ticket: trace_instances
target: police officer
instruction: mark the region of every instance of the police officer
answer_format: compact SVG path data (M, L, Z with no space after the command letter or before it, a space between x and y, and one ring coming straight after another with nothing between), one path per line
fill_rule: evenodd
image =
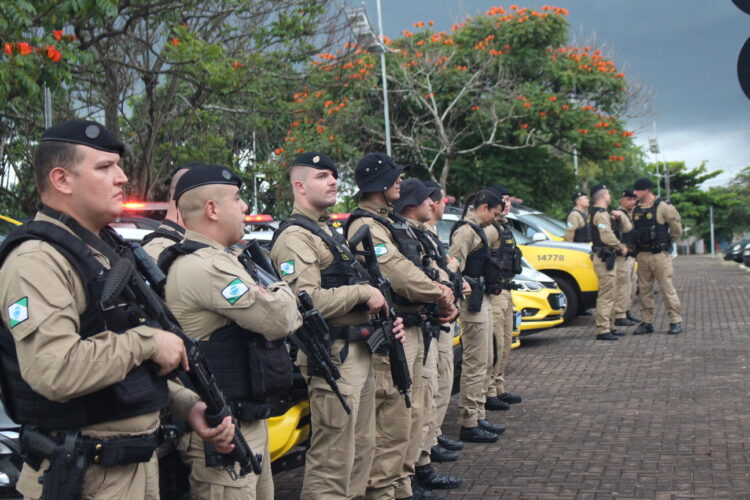
M616 259L616 285L617 293L615 307L615 326L634 326L638 320L632 316L630 311L634 298L637 285L635 267L635 248L633 240L634 231L623 232L621 221L625 216L632 226L632 212L635 205L636 197L632 190L624 190L617 211L622 213L620 220L616 219L613 222L613 229L618 239L628 247L628 255L618 255Z
M350 238L364 224L369 225L378 262L383 275L389 281L394 292L397 311L404 319L405 333L404 348L412 379L412 408L407 408L400 394L393 386L388 356L377 354L373 356L376 391L376 449L366 497L373 499L409 498L413 496L411 477L414 473L422 426L422 384L421 369L424 352L419 312L424 304L438 304L442 310L441 315L443 322L452 321L457 314L450 288L434 281L422 270L422 253L415 235L404 219L394 214L391 205L400 196L401 174L405 168L383 153L371 153L362 158L355 169L355 179L359 189L359 207L351 214L344 227L345 235Z
M176 168L170 176L170 182L168 198L168 208L164 219L155 231L144 237L142 241L143 247L147 254L155 260L157 260L162 251L173 244L181 242L184 239L185 229L181 222L181 218L174 197L175 189L178 181L190 168L201 164L193 162L190 162Z
M511 208L510 192L506 187L499 185L489 188L503 199L504 208L497 219L485 230L491 243L491 248L498 252L502 273L499 292L490 296L493 318L493 330L495 350L495 356L488 384L485 406L486 410L508 410L511 404L516 404L522 402L522 396L506 392L504 372L511 351L514 317L513 304L510 290L513 277L522 272L521 265L521 252L518 248L505 216L510 212Z
M291 384L292 371L291 362L283 339L302 325L293 292L285 282L274 283L267 288L261 287L251 273L228 248L240 241L244 234L244 219L247 206L240 196L241 181L229 168L213 165L202 165L191 168L177 183L175 197L186 231L184 241L169 247L159 256L159 265L168 272L164 298L186 333L197 340L210 365L220 370L215 373L216 380L239 422L241 431L253 451L263 454L261 475L251 474L232 480L220 466L215 452L189 434L182 444L185 459L190 465L190 489L194 499L272 499L273 493L266 418L270 415L269 395L287 390Z
M431 462L446 462L458 460L459 456L458 452L465 446L460 440L453 439L443 434L441 427L449 406L454 379L453 335L440 335L437 344L437 378L435 390L435 401L434 424L435 434L429 450ZM439 238L437 227L443 217L447 200L445 193L441 185L435 181L427 180L425 186L435 188L435 192L431 197L434 203L431 220L425 223L436 251L444 260L440 264L441 268L445 271L456 285L463 285L463 296L471 293L470 285L460 278L458 261L454 258L447 254L447 250ZM449 325L451 331L458 325L454 323Z
M577 192L572 196L572 200L575 206L568 216L566 223L566 230L564 236L564 241L571 242L591 243L592 237L589 223L588 210L590 203L588 196L582 192Z
M617 292L616 287L616 255L627 255L628 247L618 239L612 228L614 219L618 221L623 232L629 232L632 228L629 221L619 210L610 215L607 209L611 200L610 192L606 185L600 183L592 188L591 197L594 201L590 224L591 230L594 269L598 279L599 287L597 298L595 318L596 324L596 339L607 341L617 340L624 333L614 329L614 305Z
M446 337L452 338L451 328L437 322L434 312L425 307L425 317L422 324L422 329L425 352L422 369L423 407L424 416L420 439L421 445L416 458L416 478L420 486L429 489L451 489L459 487L463 481L459 478L440 474L431 465L431 451L436 428L436 401L438 346L441 338ZM417 178L408 178L402 182L400 196L393 204L394 211L405 218L417 236L429 259L429 264L433 271L433 279L453 287L446 270L441 267L443 258L430 235L425 223L431 220L434 204L432 197L438 190L433 187L428 187Z
M385 297L352 268L344 239L330 224L328 209L336 203L338 170L330 157L318 152L305 152L295 159L289 172L295 199L291 217L283 222L275 234L271 256L281 275L296 292L303 290L310 294L317 308L328 323L331 336L330 356L340 371L339 387L352 409L351 417L347 415L337 397L326 383L309 370L304 352L298 353L297 362L307 382L312 428L311 445L307 452L301 497L307 499L346 498L362 498L365 492L375 449L375 387L370 353L364 339L369 331L368 315L387 309Z
M125 146L97 122L75 120L56 124L44 132L33 161L35 184L44 207L33 220L9 235L0 252L0 300L3 304L0 343L2 394L8 413L29 436L40 433L68 451L60 452L53 465L64 469L46 475L44 486L70 498L94 498L155 499L159 498L157 462L153 452L158 443L159 411L169 403L172 414L189 421L202 436L217 441L217 447L226 453L235 428L228 419L218 428L209 431L202 416L205 407L192 392L171 383L161 376L187 363L183 341L171 333L142 324L142 320L126 313L138 304L106 308L101 305L103 282L113 261L118 260L125 247L108 226L120 213L126 177L119 165ZM42 498L42 475L51 467L50 457L22 438L22 450L25 460L17 488L26 498ZM60 465L63 456L70 456L71 464ZM82 482L74 477L76 472L82 474Z
M483 189L470 197L464 209L464 218L455 225L451 237L450 255L457 259L465 278L473 280L471 295L461 304L463 356L459 400L461 429L459 437L462 441L488 443L497 441L505 429L502 425L495 424L485 418L485 406L488 380L491 375L493 356L493 321L490 294L499 288L501 278L492 262L498 256L491 249L495 241L489 241L485 228L491 225L503 210L503 199L491 190ZM473 210L470 214L466 215L468 209L473 204Z
M642 178L635 181L633 189L638 201L633 213L635 246L637 251L638 277L643 322L635 329L634 334L644 334L653 333L654 305L653 289L655 280L659 282L670 321L668 334L678 334L682 332L681 303L672 283L673 269L671 253L672 242L678 240L682 233L681 218L675 207L660 197L656 197L653 192L653 184L650 179Z

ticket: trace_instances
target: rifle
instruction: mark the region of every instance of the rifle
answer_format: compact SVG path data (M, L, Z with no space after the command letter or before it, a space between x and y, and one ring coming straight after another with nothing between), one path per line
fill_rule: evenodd
M463 276L463 279L471 285L472 291L468 303L468 310L475 313L480 312L485 291L485 279L483 275L475 279L467 276Z
M379 312L372 321L375 330L368 336L366 341L371 352L375 352L385 346L388 352L391 375L394 385L403 396L407 408L411 407L409 392L412 382L406 357L402 344L393 333L393 323L397 317L393 304L392 293L389 281L382 275L378 264L370 231L369 226L363 224L349 241L349 247L352 254L363 257L370 285L378 289L386 300L388 313ZM363 250L359 251L356 247L362 244Z
M142 305L148 317L156 321L161 328L178 336L184 343L190 368L186 374L190 381L193 389L207 405L205 417L208 424L214 427L219 425L225 417L233 415L221 391L218 387L207 361L198 346L198 342L186 335L178 322L161 298L146 282L136 270L131 261L125 257L115 262L103 287L102 298L103 307L113 306L121 295ZM236 426L232 443L235 447L229 454L221 455L221 463L232 479L246 475L251 472L259 475L261 471L261 455L254 454L241 432L238 423L233 419ZM137 252L140 247L136 242L131 244L139 271L143 273L149 283L158 289L164 286L167 277L143 251ZM235 461L239 466L239 475L234 467ZM146 256L144 260L139 255Z
M323 378L338 398L347 414L351 414L351 409L336 382L341 376L337 366L333 363L327 346L330 333L326 322L314 305L311 296L305 291L300 291L297 295L299 303L298 307L303 319L303 326L287 338L307 356L311 374ZM256 240L252 240L242 248L242 253L239 260L258 281L264 287L281 280L277 275L275 269L265 255Z

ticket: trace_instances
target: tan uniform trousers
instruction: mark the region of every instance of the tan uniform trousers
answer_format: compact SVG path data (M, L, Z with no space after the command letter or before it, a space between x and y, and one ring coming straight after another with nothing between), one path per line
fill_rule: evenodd
M187 447L182 459L191 466L190 480L190 495L193 500L273 500L274 495L268 438L268 428L266 419L252 422L241 421L240 425L243 435L254 453L262 455L262 471L260 475L250 474L233 480L222 467L205 467L204 441L194 432L189 433ZM180 444L184 446L184 440Z
M498 396L505 392L505 383L504 372L511 351L513 328L513 321L514 317L512 300L510 291L504 289L500 295L490 295L493 319L494 355L492 361L491 377L488 380L487 398Z
M452 393L454 374L453 335L455 323L450 325L452 331L448 332L441 332L438 344L437 377L437 384L434 395L435 399L435 430L433 440L431 446L438 445L437 437L442 434L441 427L449 406ZM428 455L430 450L426 449Z
M671 323L681 322L681 303L672 283L673 273L672 257L667 251L656 254L648 252L640 252L637 256L638 272L638 279L641 301L642 322L653 323L654 319L654 281L658 281Z
M596 333L601 334L606 333L614 329L614 311L616 296L616 280L617 262L611 271L606 269L606 264L598 256L593 255L594 270L599 282L598 293L596 303L595 319L596 325Z
M93 464L89 466L84 477L83 500L107 500L111 499L136 500L159 500L159 484L158 461L155 454L149 462L132 464L106 468ZM21 476L17 485L17 490L27 499L39 500L42 496L42 486L38 481L39 474L24 462ZM45 460L39 470L46 471L50 463Z
M626 318L628 309L630 311L633 301L634 294L635 270L635 259L628 256L616 256L616 297L614 315L615 319L619 319Z
M375 453L365 498L370 499L389 499L412 496L409 475L413 474L415 463L406 457L416 457L416 450L420 443L422 411L422 379L421 374L423 347L421 327L405 328L405 340L403 344L408 364L411 370L412 386L410 394L412 408L407 408L403 397L394 386L390 371L388 356L373 355L373 366L375 377L375 405L376 439Z
M308 499L339 499L364 498L375 448L375 383L370 354L364 342L349 342L345 361L341 363L340 352L347 344L342 340L335 340L332 345L331 358L338 367L341 375L337 383L352 411L351 415L347 415L336 395L321 377L309 377L304 354L300 354L301 370L307 382L310 406L312 435L310 448L307 452L301 498Z
M462 348L463 352L460 385L459 405L460 411L459 422L462 427L477 427L477 420L485 418L485 409L487 380L491 373L493 354L492 346L493 326L491 300L485 294L480 313L469 313L466 305L462 305Z
M436 401L435 396L438 384L438 378L437 365L439 356L438 347L439 338L450 335L441 331L439 337L431 340L422 370L423 396L423 413L420 448L415 459L416 464L420 466L430 464L430 450L433 445L437 423L436 418Z

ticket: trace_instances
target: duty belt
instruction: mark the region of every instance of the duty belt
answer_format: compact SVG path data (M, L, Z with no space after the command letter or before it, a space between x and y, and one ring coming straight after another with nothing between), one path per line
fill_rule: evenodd
M349 342L362 341L368 337L372 331L372 327L368 325L356 325L352 326L338 325L333 325L329 323L328 326L332 341L333 340L345 340Z
M266 419L271 416L272 404L267 403L247 401L231 400L227 402L233 415L239 420L249 422Z
M417 312L407 313L409 312L397 312L396 315L402 318L404 328L407 328L421 325L426 319L424 315Z
M503 290L513 290L517 288L513 283L509 281L510 282L504 282L494 286L487 288L486 293L492 295L500 295Z

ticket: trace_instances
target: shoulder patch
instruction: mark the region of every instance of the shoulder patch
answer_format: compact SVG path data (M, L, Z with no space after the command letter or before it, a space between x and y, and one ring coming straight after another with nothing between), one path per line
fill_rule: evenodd
M23 298L15 302L8 307L9 325L10 328L13 328L19 324L27 320L29 316L28 313L28 297L23 297Z
M567 226L568 228L572 228L573 227L573 223L571 222L567 222Z
M249 289L247 285L239 278L236 278L225 287L221 292L222 296L233 306Z
M596 226L600 229L603 229L607 227L606 224L602 223L601 223Z
M282 262L279 266L281 277L284 277L295 273L295 260L288 260L288 261Z
M379 244L374 246L374 250L376 258L377 257L379 257L388 253L387 245L385 243L381 243Z

